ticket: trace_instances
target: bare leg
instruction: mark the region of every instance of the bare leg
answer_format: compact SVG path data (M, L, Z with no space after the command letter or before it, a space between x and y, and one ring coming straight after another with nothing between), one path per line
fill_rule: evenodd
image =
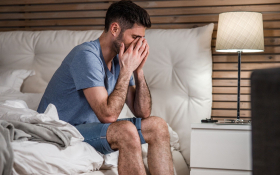
M148 164L150 172L153 175L173 175L174 173L172 158L170 147L170 138L167 125L165 121L159 117L152 117L152 116L145 119L143 119L141 123L141 131L145 140L148 144Z
M107 138L108 142L113 150L119 150L118 169L118 171L119 175L146 175L145 169L142 157L141 146L141 144L139 136L136 128L134 124L129 121L118 121L113 123L108 127L107 134Z

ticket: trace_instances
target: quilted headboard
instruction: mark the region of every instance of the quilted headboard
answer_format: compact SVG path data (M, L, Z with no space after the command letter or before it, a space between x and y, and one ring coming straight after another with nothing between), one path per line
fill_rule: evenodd
M152 114L163 118L178 133L180 140L181 151L188 164L190 163L190 124L198 122L204 118L210 118L211 114L212 96L212 67L211 44L212 35L214 24L212 23L205 26L192 29L170 29L166 30L158 29L147 29L145 35L150 47L150 53L148 58L144 67L144 72L152 97ZM65 57L73 47L84 42L97 39L101 34L102 30L78 31L72 31L63 30L59 31L24 31L0 32L0 68L21 69L32 69L36 71L36 75L28 78L24 81L22 88L22 92L44 92L48 82Z

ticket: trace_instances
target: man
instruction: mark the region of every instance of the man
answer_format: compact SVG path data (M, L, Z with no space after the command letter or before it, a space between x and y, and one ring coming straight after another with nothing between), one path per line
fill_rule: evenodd
M148 143L149 147L148 152L148 163L151 174L169 175L173 175L173 166L170 148L170 141L169 134L166 122L159 117L151 116L151 98L149 90L144 77L143 68L149 53L149 47L145 37L145 29L151 26L150 18L147 12L142 8L130 1L121 1L112 4L107 11L105 22L105 28L100 38L94 41L86 42L74 47L64 60L53 76L48 85L38 108L37 112L44 112L49 103L53 103L57 108L60 119L70 123L76 127L85 139L84 141L92 145L95 149L103 154L107 154L119 149L118 171L120 175L142 175L146 174L142 158L141 148L141 144ZM136 117L137 118L117 119L123 107L125 102ZM132 73L134 74L135 80L134 84Z

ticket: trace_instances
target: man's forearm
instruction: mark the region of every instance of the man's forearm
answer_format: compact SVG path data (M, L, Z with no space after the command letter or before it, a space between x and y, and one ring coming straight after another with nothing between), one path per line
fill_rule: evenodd
M113 91L109 96L107 101L107 105L109 112L115 118L115 122L116 121L122 109L125 102L128 89L129 81L132 74L132 73L123 69L121 69L118 79L118 80Z
M136 85L136 90L134 104L134 109L136 116L142 118L146 118L150 116L151 112L151 106L152 104L150 92L145 79L144 75L143 70L142 70L138 72L134 72L135 83Z

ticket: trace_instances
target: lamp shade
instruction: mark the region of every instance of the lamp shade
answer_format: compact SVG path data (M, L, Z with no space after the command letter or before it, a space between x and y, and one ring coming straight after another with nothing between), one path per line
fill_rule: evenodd
M244 52L263 52L264 50L263 24L262 14L257 12L227 12L219 14L216 44L216 52L235 52L239 51Z

